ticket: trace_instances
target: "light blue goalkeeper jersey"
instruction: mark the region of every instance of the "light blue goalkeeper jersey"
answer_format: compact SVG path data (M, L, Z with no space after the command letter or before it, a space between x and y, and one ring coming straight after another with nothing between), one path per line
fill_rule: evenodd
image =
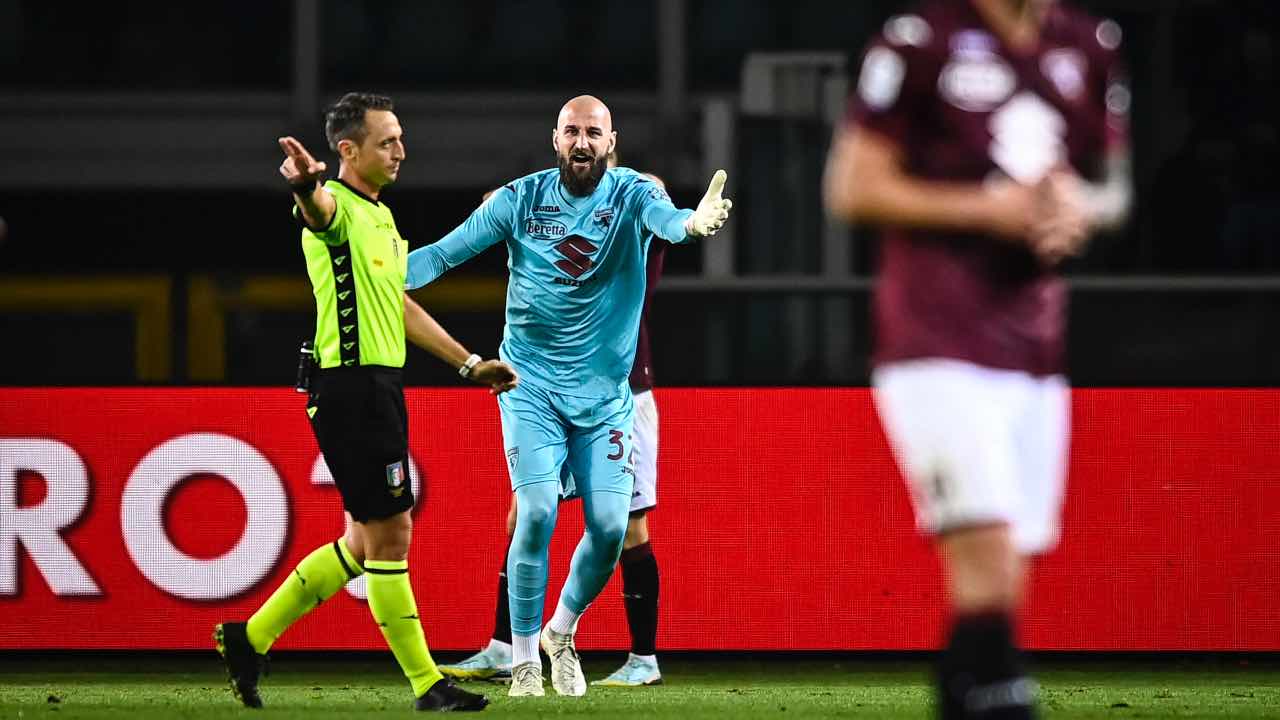
M677 244L688 240L683 224L693 211L676 209L665 191L650 179L628 168L608 169L592 196L574 198L563 189L557 168L528 175L500 188L459 226L437 242L409 253L406 288L419 288L498 242L507 242L509 277L506 304L506 323L499 356L516 368L522 381L579 398L617 397L633 366L646 282L646 255L652 234Z

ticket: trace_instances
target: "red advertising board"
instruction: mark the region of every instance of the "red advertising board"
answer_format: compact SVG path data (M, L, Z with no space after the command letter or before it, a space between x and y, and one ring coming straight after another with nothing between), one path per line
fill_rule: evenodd
M283 389L0 389L0 648L203 648L215 621L246 617L310 550L342 533L340 502L321 462L298 395ZM649 523L663 578L659 649L923 649L940 642L943 606L938 567L927 542L915 535L907 498L865 389L668 389L656 393L661 416L660 504ZM1280 650L1280 390L1075 390L1071 466L1061 546L1038 565L1025 612L1024 641L1031 648L1085 650ZM495 401L482 390L410 390L411 454L423 487L415 517L411 575L430 643L437 649L478 648L489 633L509 494ZM381 637L358 596L342 591L281 638L279 649L381 648ZM625 648L628 640L616 576L581 625L580 647ZM551 554L550 604L554 603L582 525L577 504L564 508Z

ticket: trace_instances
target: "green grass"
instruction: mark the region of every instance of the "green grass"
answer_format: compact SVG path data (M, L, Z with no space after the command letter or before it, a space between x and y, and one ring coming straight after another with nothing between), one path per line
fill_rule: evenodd
M275 659L272 675L263 682L266 711L248 711L234 704L215 656L138 654L26 656L0 653L0 718L119 718L123 719L256 717L287 718L409 717L412 696L389 656L345 654L331 657L283 655ZM584 716L695 720L706 717L745 718L766 717L929 718L930 693L924 661L885 661L853 656L669 656L662 658L667 685L640 689L590 688L586 698L556 698L548 683L546 698L508 700L505 686L471 682L466 686L491 697L488 715L529 717ZM1046 718L1280 718L1280 666L1273 660L1249 665L1234 659L1201 658L1181 661L1044 660L1039 663L1042 712ZM588 656L585 663L588 678L598 678L613 670L619 655Z

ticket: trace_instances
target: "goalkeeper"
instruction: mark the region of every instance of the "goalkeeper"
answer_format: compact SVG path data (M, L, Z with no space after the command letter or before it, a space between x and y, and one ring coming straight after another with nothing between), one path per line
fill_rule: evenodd
M498 190L452 233L409 255L407 287L421 287L496 243L506 242L510 268L504 336L499 356L515 368L522 382L499 398L505 453L519 512L508 560L509 601L512 629L512 696L544 695L538 644L550 657L552 686L561 695L582 696L587 689L573 640L579 619L607 582L619 557L628 520L633 481L632 456L633 399L628 380L634 357L646 283L646 260L651 234L677 244L714 234L727 219L731 202L721 197L726 173L718 170L696 211L676 209L663 189L645 176L626 168L607 169L607 159L617 140L608 108L595 97L579 96L562 107L552 137L558 167L520 178ZM549 542L555 526L562 465L572 473L581 496L586 526L552 619L542 628Z

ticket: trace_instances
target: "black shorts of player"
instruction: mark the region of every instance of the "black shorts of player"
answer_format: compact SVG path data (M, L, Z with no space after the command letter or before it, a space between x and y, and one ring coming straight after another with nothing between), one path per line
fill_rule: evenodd
M357 522L386 518L411 509L414 503L407 453L408 422L401 369L379 366L318 369L309 398L307 410L316 439L341 495L344 507Z

